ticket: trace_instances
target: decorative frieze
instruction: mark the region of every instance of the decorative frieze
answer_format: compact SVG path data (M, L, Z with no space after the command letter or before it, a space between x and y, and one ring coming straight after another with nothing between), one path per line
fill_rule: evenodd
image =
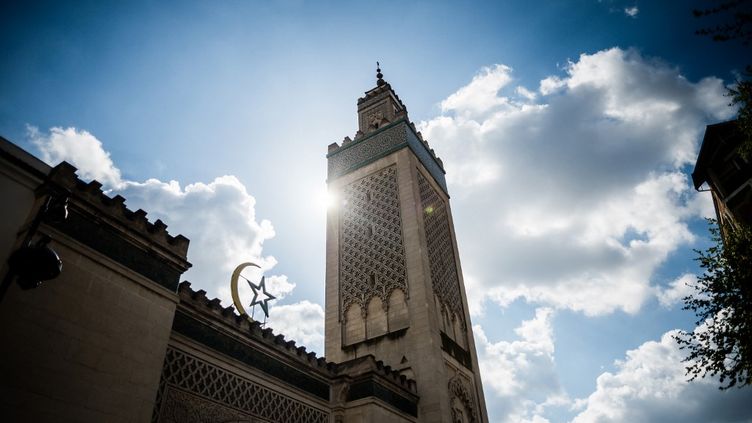
M329 146L328 161L328 176L329 180L335 179L379 159L406 147L410 148L437 182L443 191L447 192L444 168L441 161L416 129L414 125L405 119L401 118L364 136L358 137L353 141L346 137L341 146L334 143Z
M328 413L269 389L233 373L170 346L167 350L160 386L160 391L155 408L153 421L163 423L176 421L197 422L216 422L238 420L243 421L244 416L255 416L271 422L328 423L329 419Z
M343 146L328 158L328 175L329 179L338 177L362 165L385 155L407 144L406 124L403 123L392 126L361 140L357 140L347 146Z
M205 399L199 396L193 395L178 389L170 388L164 394L159 419L159 423L215 423L238 422L254 422L252 416L243 413L231 408Z

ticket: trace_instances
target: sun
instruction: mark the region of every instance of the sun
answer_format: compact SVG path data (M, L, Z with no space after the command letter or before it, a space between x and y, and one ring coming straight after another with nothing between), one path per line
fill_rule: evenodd
M329 191L326 185L322 185L315 194L315 201L316 205L319 210L329 210L337 206L336 193Z

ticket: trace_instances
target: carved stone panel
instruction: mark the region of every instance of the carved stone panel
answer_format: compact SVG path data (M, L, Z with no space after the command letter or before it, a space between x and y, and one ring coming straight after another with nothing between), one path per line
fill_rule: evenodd
M233 409L174 388L168 387L164 395L159 418L159 423L217 423L240 422L252 423L257 421L250 416Z
M455 260L454 245L451 234L446 204L422 174L418 171L417 175L422 208L432 286L442 305L456 318L460 319L464 328L464 317L458 274Z
M385 311L388 307L390 294L397 288L408 294L405 259L397 181L397 173L396 166L391 166L354 182L344 187L342 194L344 200L340 221L340 268L341 316L345 316L351 305L358 304L365 315L371 298L380 298Z
M473 383L457 373L449 382L448 386L451 402L453 422L461 422L474 423L478 421L478 416L475 396L471 387Z
M261 385L184 352L170 347L167 351L160 384L160 388L153 416L153 422L226 422L230 421L251 422L255 418L271 422L326 423L330 420L328 413Z

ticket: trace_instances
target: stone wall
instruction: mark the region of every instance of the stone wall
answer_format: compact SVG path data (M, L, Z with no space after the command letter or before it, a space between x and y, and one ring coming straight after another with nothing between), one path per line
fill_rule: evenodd
M6 421L103 422L129 422L148 421L151 415L177 300L175 292L169 288L190 265L185 259L188 239L168 236L161 221L153 224L146 221L144 212L131 212L118 200L105 196L96 182L87 184L77 179L74 168L65 162L53 169L4 140L0 140L0 188L10 207L4 207L0 227L0 277L8 276L7 257L26 240L29 226L51 191L70 193L69 219L62 223L40 225L31 238L34 243L43 235L52 237L50 245L63 261L63 274L33 290L23 291L13 282L0 305L0 411Z
M56 240L52 245L64 262L64 271L59 278L31 291L22 291L14 284L0 306L0 367L2 414L12 421L66 421L117 422L148 421L153 406L175 306L175 294L152 288L153 283L61 235L51 232Z

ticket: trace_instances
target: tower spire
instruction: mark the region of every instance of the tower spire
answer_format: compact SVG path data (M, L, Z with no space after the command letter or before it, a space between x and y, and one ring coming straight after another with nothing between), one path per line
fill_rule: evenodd
M377 86L382 86L386 83L385 82L383 79L383 75L381 72L380 65L378 61L377 62L377 75L376 73L377 81Z

